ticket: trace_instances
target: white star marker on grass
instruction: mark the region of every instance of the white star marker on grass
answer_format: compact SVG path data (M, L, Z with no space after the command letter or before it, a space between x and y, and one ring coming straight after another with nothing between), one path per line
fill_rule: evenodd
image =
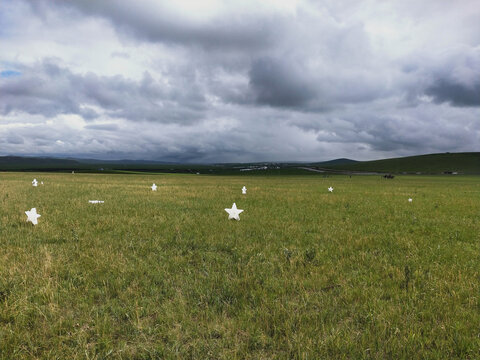
M37 187L38 186L38 182L35 178L32 182L32 186Z
M155 183L153 183L151 187L152 191L157 191L157 187Z
M235 203L234 202L231 209L225 208L225 210L229 215L228 219L234 219L238 221L240 220L239 214L243 212L245 210L240 209L237 209L237 207Z
M328 189L329 192L333 192L334 188L330 186Z
M27 216L27 223L28 221L32 222L33 225L37 225L38 223L38 218L42 215L37 214L36 208L32 208L31 210L27 211L25 211L25 213Z
M244 185L242 189L242 194L246 194L247 193L247 189Z

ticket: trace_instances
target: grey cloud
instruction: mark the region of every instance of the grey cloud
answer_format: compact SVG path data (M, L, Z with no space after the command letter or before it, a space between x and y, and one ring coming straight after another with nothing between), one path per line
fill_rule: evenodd
M37 0L28 0L31 5L40 13L46 14L51 6L69 11L73 9L89 16L100 17L110 20L121 33L133 36L147 41L199 46L209 49L219 49L238 48L246 50L261 49L275 41L284 28L285 23L283 17L274 14L264 15L258 13L253 9L245 14L229 14L212 18L209 22L194 20L187 17L180 11L173 11L167 4L160 2L137 1L133 2L108 0L100 1L86 0L68 0L53 4L52 2ZM49 17L44 15L45 20Z
M448 79L438 79L431 86L426 89L426 94L433 96L436 102L449 102L453 105L458 106L480 106L480 79L475 79L476 83L471 85L467 85Z
M12 134L11 134L5 138L7 143L17 145L22 144L24 143L24 139L22 137Z
M115 131L119 129L118 125L110 123L111 124L90 124L85 126L84 128L87 129L95 130L108 131Z
M306 77L306 75L299 66L292 65L288 66L286 64L271 58L264 58L254 61L250 70L250 84L255 95L257 103L275 106L296 107L303 106L316 97L316 92L313 86Z
M82 14L110 19L117 28L123 29L127 28L148 40L192 46L180 55L185 63L185 69L189 67L202 76L201 83L170 66L166 71L169 76L178 82L172 93L189 101L189 109L178 106L168 112L174 121L183 118L190 118L203 104L202 95L209 92L225 102L247 105L265 105L282 108L294 108L301 111L326 111L346 103L360 103L391 95L380 78L381 68L377 72L371 71L373 55L369 39L360 23L342 24L327 17L320 19L302 10L290 17L273 12L269 13L255 12L250 9L245 13L235 14L227 11L220 17L201 21L179 18L178 10L173 12L164 5L141 2L135 3L107 1L100 2L69 0L61 3L30 1L33 6L43 8L44 13L53 7L59 11L75 9ZM114 87L109 89L100 85L99 79L92 79L89 75L85 77L86 84L91 80L90 89L101 106L112 109L111 115L133 118L133 113L142 114L144 119L154 120L162 106L169 106L168 99L155 107L141 101L119 110L118 98L113 92L129 92L125 87L113 78L109 79ZM247 77L249 81L245 84L223 83L214 79L219 70ZM147 98L151 99L151 90L158 94L164 90L158 88L158 84L150 84L146 78L145 90L149 91ZM83 114L91 120L95 113Z
M249 73L250 81L250 88L257 104L278 107L294 108L301 111L318 112L325 112L349 104L369 102L391 96L394 92L387 87L386 82L380 74L366 73L360 69L353 69L336 73L336 67L332 66L332 73L324 73L315 69L310 69L301 61L293 59L286 59L262 58L253 62Z
M259 10L247 2L223 2L220 14L210 17L181 11L176 2L45 0L6 0L9 11L0 12L0 21L9 28L0 30L2 45L8 49L0 54L0 70L16 69L21 75L0 78L0 131L1 151L24 152L33 149L41 153L83 153L97 156L162 159L178 161L320 160L328 157L362 157L476 149L479 141L480 62L476 16L466 23L458 22L475 8L469 0L459 4L426 0L378 3L367 1L300 1L294 11ZM82 38L82 30L98 29L98 37ZM449 24L449 34L437 36Z
M391 100L375 112L370 109L347 108L334 113L316 114L309 114L298 120L294 118L290 119L289 123L305 130L316 134L317 141L322 144L327 144L333 148L348 148L355 153L354 146L365 149L369 152L384 154L392 153L405 155L433 152L456 151L465 151L480 141L480 126L477 119L480 115L480 111L473 112L466 108L454 108L444 104L441 110L436 103L425 103L412 107L395 107L395 100Z
M195 83L195 79L183 74L174 78L169 87L163 85L154 79L149 73L145 73L142 80L138 81L127 79L122 76L99 76L93 73L77 74L51 60L47 59L33 67L29 68L24 66L22 70L23 75L18 77L6 79L0 83L0 114L7 115L13 112L23 112L51 117L61 114L77 114L89 121L99 116L91 106L97 106L112 117L125 118L134 121L153 121L167 123L171 122L187 124L202 119L206 106L204 97L200 90ZM179 89L185 87L185 92Z
M129 59L130 57L130 55L128 53L119 51L115 51L110 54L110 56L113 58L120 58Z
M449 102L455 106L480 106L480 46L473 48L474 47L461 46L448 52L434 70L432 75L433 79L433 83L428 87L425 92L434 98L436 102Z
M408 69L413 69L413 74L422 79L420 83L415 84L413 92L417 96L424 94L432 97L436 103L448 103L454 106L465 107L469 107L480 106L480 47L471 47L464 45L449 49L442 54L436 59L427 58L423 60L423 64L411 64L407 65ZM424 65L426 61L429 66Z

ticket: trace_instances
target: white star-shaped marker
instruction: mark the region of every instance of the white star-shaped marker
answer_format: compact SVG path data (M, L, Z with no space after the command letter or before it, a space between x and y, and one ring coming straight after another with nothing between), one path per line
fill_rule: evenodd
M334 188L330 186L328 189L329 192L333 192Z
M244 185L242 189L242 194L246 194L247 193L247 189Z
M412 198L409 198L408 201L409 202L411 203L413 200Z
M36 208L33 208L29 211L25 211L25 213L27 216L27 223L28 221L32 222L33 225L37 225L38 223L38 218L42 215L37 214Z
M239 214L243 212L245 210L237 209L237 208L235 203L234 202L231 209L225 208L225 210L229 215L228 219L231 219L240 220Z
M151 187L152 191L157 191L157 187L155 183L153 183Z
M36 179L35 178L32 182L32 186L37 187L38 185L38 183Z

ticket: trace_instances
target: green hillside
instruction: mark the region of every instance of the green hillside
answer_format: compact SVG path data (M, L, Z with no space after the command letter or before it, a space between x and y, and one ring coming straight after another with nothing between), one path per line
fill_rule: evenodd
M5 156L0 156L0 171L45 171L68 170L74 170L87 167L74 160L66 159L61 159L45 157L46 158L38 157Z
M433 154L387 159L372 161L364 161L350 164L330 165L325 166L326 168L359 171L394 173L409 173L436 174L440 174L448 172L457 172L460 174L480 174L480 152L470 152L468 153L449 153Z

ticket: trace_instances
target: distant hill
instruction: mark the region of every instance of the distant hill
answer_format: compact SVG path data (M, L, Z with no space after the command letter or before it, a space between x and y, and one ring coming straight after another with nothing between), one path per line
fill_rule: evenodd
M244 174L299 174L308 173L312 176L315 172L304 170L299 170L299 163L262 163L240 164L179 164L156 161L138 160L113 160L115 161L90 159L33 157L5 156L0 158L0 171L74 171L111 173L124 172L145 172L209 174L225 175ZM480 174L480 152L471 153L450 153L434 154L368 161L359 161L343 158L315 163L305 164L312 168L324 170L329 169L338 174L344 171L365 172L392 173L398 174L402 173L441 174L448 173L471 174ZM240 171L246 168L253 171Z
M131 160L127 159L119 160L101 160L95 159L75 158L70 158L78 163L87 164L97 164L128 165L167 165L178 164L174 162L159 161L151 160Z
M322 162L313 164L313 165L318 166L324 167L342 165L349 165L353 164L358 163L358 161L350 159L344 158L338 158L340 159L336 159Z
M8 156L0 157L0 170L4 171L7 170L45 170L70 169L74 170L82 167L80 163L74 160L68 159L45 158L41 157L30 157Z
M401 173L411 173L434 174L450 173L471 174L480 174L480 152L469 152L467 153L446 153L422 155L378 160L372 161L361 161L352 163L324 165L324 163L320 166L337 170L365 171L366 172Z

